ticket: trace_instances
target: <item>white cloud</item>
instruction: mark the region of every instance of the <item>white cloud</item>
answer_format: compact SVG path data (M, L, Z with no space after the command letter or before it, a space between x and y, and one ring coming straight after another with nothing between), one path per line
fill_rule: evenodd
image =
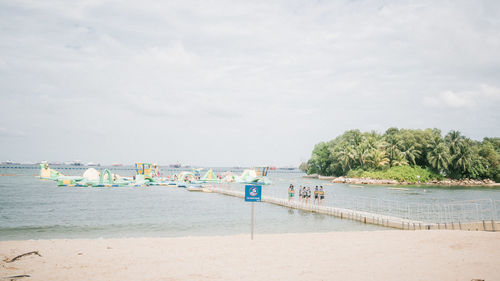
M435 97L425 97L424 102L426 105L438 107L446 107L457 108L472 107L476 104L472 97L472 94L468 92L458 92L446 91L440 93Z
M472 108L487 104L491 104L500 100L500 88L488 85L482 84L473 91L445 91L440 93L435 97L429 96L424 97L423 101L425 105L436 107L463 108Z

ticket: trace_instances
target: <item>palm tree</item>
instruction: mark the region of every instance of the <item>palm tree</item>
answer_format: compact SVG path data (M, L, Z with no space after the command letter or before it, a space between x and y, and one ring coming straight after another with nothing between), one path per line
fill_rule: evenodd
M357 130L350 130L345 132L342 137L345 141L347 141L349 145L358 146L362 141L363 137L360 131L356 129Z
M468 170L469 170L472 165L473 161L473 150L472 152L470 141L463 141L458 150L452 157L451 159L453 164L453 168L457 170L458 173L463 174Z
M389 163L390 161L386 156L385 150L373 149L370 154L367 160L367 162L372 168L377 169L383 167Z
M391 161L391 166L401 166L408 165L408 161L406 160L405 155L403 152L398 152Z
M432 144L430 150L427 155L427 159L431 166L433 168L440 172L444 170L442 169L447 169L450 161L449 148L442 142L434 142L434 147Z
M350 145L345 145L345 146L341 148L338 152L338 158L342 166L342 170L345 172L351 170L351 165L355 159L355 152L354 148Z
M401 153L400 149L401 143L400 139L395 135L387 135L385 139L385 147L387 155L390 161L391 166L393 166L393 162L394 160L398 159L400 153Z
M409 147L402 153L405 155L405 159L410 163L413 165L416 165L416 158L417 158L421 155L421 151L415 148L413 145Z
M450 155L453 156L458 153L462 144L464 138L459 131L451 131L446 135L445 140L448 144L450 149Z
M370 154L370 150L371 150L368 145L364 142L363 141L355 150L357 158L361 167L363 167L367 160Z
M386 151L390 159L394 158L397 153L398 149L397 147L397 143L394 138L390 138L386 139L386 147L385 145Z
M377 138L377 136L373 131L372 133L365 135L365 137L363 143L363 144L371 150L377 148L379 144L379 138Z

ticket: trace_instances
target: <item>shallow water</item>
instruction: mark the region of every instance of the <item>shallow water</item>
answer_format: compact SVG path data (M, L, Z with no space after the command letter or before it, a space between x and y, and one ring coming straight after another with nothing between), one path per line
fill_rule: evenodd
M162 187L116 187L112 188L72 187L58 187L54 181L39 180L37 166L22 168L0 168L0 236L0 240L27 239L76 238L166 236L230 235L250 232L250 203L245 203L243 199L211 193L189 192L182 188ZM387 186L352 186L344 184L332 184L326 181L302 178L304 174L297 171L271 171L269 176L274 184L263 187L263 195L286 198L288 184L311 186L322 185L326 192L325 205L333 205L340 198L347 198L355 202L361 198L376 198L401 202L450 202L489 198L500 201L500 190L495 188L403 187L409 190L394 190ZM294 210L266 203L256 203L255 214L256 222L255 233L284 233L376 230L387 229L377 226L369 225L324 215ZM56 167L52 167L68 175L82 175L85 167ZM135 171L130 167L122 167L113 171L124 176L134 175ZM243 190L244 184L230 184L223 187L239 190ZM167 174L173 174L175 170L163 170ZM226 171L222 168L215 171Z

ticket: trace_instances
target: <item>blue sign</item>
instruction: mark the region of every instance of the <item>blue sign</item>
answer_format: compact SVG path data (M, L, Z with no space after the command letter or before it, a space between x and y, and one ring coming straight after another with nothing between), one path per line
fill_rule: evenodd
M262 186L258 185L246 185L245 188L245 201L248 202L261 202Z

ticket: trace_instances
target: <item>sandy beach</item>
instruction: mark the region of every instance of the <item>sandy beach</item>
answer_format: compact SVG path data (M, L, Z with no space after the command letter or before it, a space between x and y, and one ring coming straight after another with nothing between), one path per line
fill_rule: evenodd
M252 242L249 235L203 237L98 239L0 241L0 278L17 275L31 275L17 280L351 280L470 280L475 279L500 280L500 233L455 231L368 231L364 232L346 232L257 235ZM10 263L5 262L20 254L37 250L41 256L29 255Z

